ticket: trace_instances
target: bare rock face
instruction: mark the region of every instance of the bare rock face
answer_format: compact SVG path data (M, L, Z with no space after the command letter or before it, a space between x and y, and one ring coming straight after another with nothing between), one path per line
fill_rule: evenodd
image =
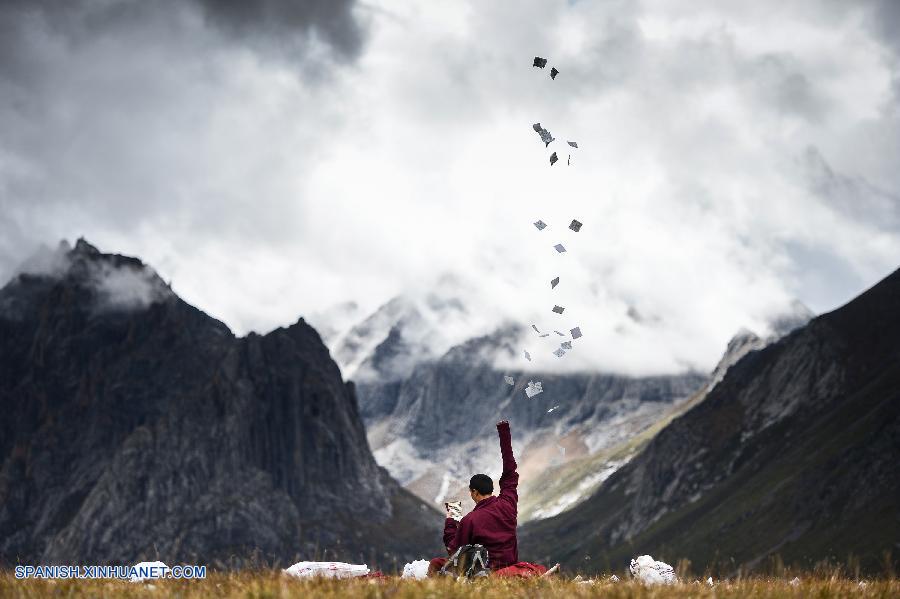
M0 292L0 563L133 563L142 559L238 566L322 558L361 561L387 566L438 551L440 516L397 485L373 460L359 416L354 385L342 381L340 372L315 330L303 321L265 334L236 338L225 325L182 301L152 270L137 259L102 253L82 239L71 250L66 245L37 257Z
M703 373L636 377L602 373L566 374L500 371L492 365L492 352L507 352L518 355L519 328L509 325L454 346L437 358L420 360L405 377L358 382L361 410L376 457L398 481L427 501L440 503L446 497L464 496L468 478L477 471L499 477L499 460L493 426L499 418L515 422L515 441L522 473L520 497L529 497L540 472L583 455L594 454L623 444L661 419L665 414L703 388L708 379ZM531 398L525 397L528 380L542 381L544 392ZM561 439L573 449L568 455L560 451ZM558 494L572 495L573 489L561 486ZM383 342L396 348L391 332ZM519 516L530 517L532 511L524 510ZM514 384L506 384L505 375L510 375ZM576 486L584 479L572 477Z
M525 527L520 548L582 568L614 567L636 554L648 553L670 561L689 559L696 571L707 567L723 573L762 567L777 556L788 564L808 568L828 560L839 561L852 554L864 571L883 572L885 555L895 554L900 531L900 471L896 460L900 439L900 270L896 272L837 311L821 316L757 351L749 351L728 369L702 402L664 428L637 457L607 479L590 499L560 515Z

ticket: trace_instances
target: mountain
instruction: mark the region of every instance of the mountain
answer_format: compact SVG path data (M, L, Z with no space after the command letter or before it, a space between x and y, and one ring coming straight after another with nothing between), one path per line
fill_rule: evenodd
M662 415L691 396L706 383L706 376L698 373L652 377L632 377L609 374L562 374L500 370L493 365L497 355L518 356L522 329L507 324L490 333L453 346L441 356L416 362L407 377L386 380L370 379L357 383L361 411L376 458L399 482L425 500L438 503L447 497L464 495L470 476L477 471L499 477L499 463L493 424L502 417L516 423L516 448L523 478L521 497L527 497L531 482L547 468L559 468L571 460L613 448L652 426ZM530 399L524 393L529 380L542 381L544 392ZM527 508L519 514L526 519L540 508ZM513 376L514 385L505 384L505 375ZM579 498L568 493L571 502Z
M399 486L373 459L358 412L355 387L345 382L316 331L302 320L264 335L234 336L225 325L183 301L139 259L102 253L81 238L72 249L67 244L38 254L0 292L0 515L0 563L131 563L144 559L229 566L324 558L385 565L438 552L441 516Z
M668 409L656 412L653 422L638 421L639 427L628 427L633 433L595 452L577 456L538 473L536 477L524 485L529 491L520 497L519 515L522 522L556 515L586 499L616 470L642 451L652 438L673 420L703 401L708 393L724 376L728 369L749 352L761 349L808 322L814 315L807 307L798 301L793 301L786 311L778 313L768 324L771 332L764 338L745 328L741 329L729 342L725 352L713 371L705 386L686 399L674 402ZM623 423L619 422L615 425L621 428Z
M337 363L348 378L357 381L377 380L381 382L395 381L407 377L417 362L437 357L454 343L444 332L454 328L454 323L466 317L467 311L459 299L451 296L446 298L436 293L429 293L420 298L395 297L355 324L348 326L348 318L359 315L359 306L354 302L347 302L340 307L314 315L312 319L316 327L329 332L327 342Z
M730 368L704 399L659 432L634 459L610 476L589 499L558 516L526 525L521 531L520 547L531 554L562 561L567 567L593 571L624 567L632 556L648 553L671 563L688 558L696 571L705 568L724 574L770 567L782 560L787 564L807 568L823 562L849 562L867 572L881 572L888 561L896 568L900 534L900 367L900 269L842 308L818 317L774 343L745 355Z
M521 360L521 341L533 335L532 330L509 324L496 326L488 334L447 343L455 321L469 314L457 288L444 284L423 298L395 297L330 342L337 362L355 374L361 413L377 460L391 475L425 501L438 504L448 497L465 496L469 476L476 471L499 475L491 424L503 416L516 422L516 442L523 473L519 516L520 522L555 515L588 497L604 479L634 456L663 426L698 402L732 363L752 349L759 349L810 318L811 313L797 301L770 323L770 333L765 339L747 330L737 335L711 378L693 371L674 376L630 377L607 373L557 374L519 370L498 370L495 363ZM529 400L523 392L529 380L542 381L545 391ZM514 386L504 384L506 374L515 378ZM647 320L632 309L631 319ZM328 320L319 325L331 329Z
M787 335L796 329L806 325L816 315L799 300L793 300L785 310L775 315L769 322L770 334L765 337L761 337L751 330L743 328L730 340L723 356L713 371L709 385L710 390L715 384L721 381L728 369L749 352L761 349Z

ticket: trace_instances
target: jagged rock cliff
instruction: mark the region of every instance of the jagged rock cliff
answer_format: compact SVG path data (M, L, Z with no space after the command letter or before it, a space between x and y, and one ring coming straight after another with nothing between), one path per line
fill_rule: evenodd
M664 428L635 459L611 476L592 497L567 513L524 527L520 546L525 551L564 561L568 566L592 571L623 567L633 555L648 553L672 563L684 557L692 561L694 569L715 568L724 573L763 567L776 555L789 564L809 567L821 561L843 562L849 558L869 572L883 571L885 555L898 556L900 533L900 358L900 270L845 306L825 315L759 351L751 351L730 368L702 402Z
M155 273L137 259L102 253L81 239L73 249L64 246L38 256L0 292L0 562L128 563L147 558L213 564L286 563L298 558L340 558L392 566L393 560L420 557L439 550L440 517L398 485L373 460L358 413L354 385L345 382L315 330L302 320L264 335L234 336L225 325L179 299Z

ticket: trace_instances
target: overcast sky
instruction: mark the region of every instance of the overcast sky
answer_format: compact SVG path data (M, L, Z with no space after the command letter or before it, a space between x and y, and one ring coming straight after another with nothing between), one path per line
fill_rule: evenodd
M563 329L580 324L585 334L580 352L545 364L653 373L712 367L730 336L742 325L762 331L765 321L796 297L818 313L837 307L900 266L900 3L819 1L514 1L266 2L85 0L66 2L3 2L0 11L0 275L3 282L38 244L84 236L102 250L137 256L155 267L183 298L230 325L238 333L263 332L350 299L371 310L398 293L421 293L450 273L474 318L454 333L461 338L506 320ZM530 126L539 121L558 139L547 150ZM550 59L545 70L530 67L535 54ZM585 224L577 235L565 228L574 217ZM540 218L551 226L539 233L531 223ZM579 144L567 166L569 138ZM555 149L562 160L551 167L547 157ZM563 317L550 312L555 303L566 307Z

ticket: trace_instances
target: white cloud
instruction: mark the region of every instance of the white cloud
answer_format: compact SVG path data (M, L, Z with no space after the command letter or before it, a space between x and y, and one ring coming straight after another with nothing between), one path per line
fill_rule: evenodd
M742 325L757 329L795 295L819 312L837 306L892 270L900 253L897 195L900 161L898 114L889 110L897 71L883 40L872 33L865 9L817 3L730 5L689 2L575 2L391 2L356 7L370 30L357 60L311 78L300 66L262 56L219 35L188 11L166 16L163 28L127 21L99 37L68 46L47 33L18 48L31 64L32 107L0 103L5 141L0 142L0 205L9 215L10 240L0 247L7 270L28 244L82 234L104 250L137 255L156 267L183 297L242 332L268 329L350 299L370 310L403 290L420 292L449 271L460 275L477 322L452 332L460 339L506 319L563 330L579 324L586 335L564 359L533 350L539 367L658 372L713 366L729 336ZM813 151L839 180L857 182L849 199L840 185L826 194L809 164ZM537 53L562 71L556 80L529 65ZM530 124L539 121L559 140L546 151ZM629 307L656 318L641 324L627 317ZM565 139L579 141L567 168ZM572 217L585 223L577 235L565 229ZM551 168L547 158L555 146L563 159ZM552 225L540 233L530 223L540 218ZM562 240L569 252L558 256L551 246ZM555 303L567 307L563 317L549 311ZM551 277L561 276L561 285L551 292Z

